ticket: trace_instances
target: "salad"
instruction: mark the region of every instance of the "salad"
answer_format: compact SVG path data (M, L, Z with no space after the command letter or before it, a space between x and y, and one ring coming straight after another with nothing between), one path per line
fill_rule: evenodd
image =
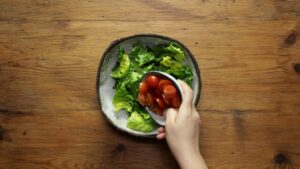
M129 119L128 117L127 127L133 130L143 132L150 132L157 129L158 125L151 117L146 110L145 107L140 104L138 100L139 88L140 83L144 74L150 71L163 71L173 76L177 79L181 79L191 86L193 79L193 74L189 66L184 63L186 56L182 48L176 42L157 44L158 45L149 46L145 45L140 42L136 42L132 44L132 49L127 53L121 45L117 55L117 61L112 70L111 76L114 78L115 82L113 88L115 92L113 99L114 111L118 113L121 109L129 113Z

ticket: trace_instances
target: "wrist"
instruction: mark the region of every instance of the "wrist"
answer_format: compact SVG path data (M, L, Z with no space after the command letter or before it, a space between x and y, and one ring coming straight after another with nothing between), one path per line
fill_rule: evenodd
M172 153L177 157L175 158L179 158L177 160L188 158L194 158L198 157L201 153L200 154L200 150L198 146L190 146L190 144L184 144L186 145L181 145L179 151L176 151L176 153Z
M181 169L207 169L207 167L199 150L193 150L195 151L191 151L188 153L188 151L185 153L180 154L179 156L175 157L177 160L179 164ZM187 152L188 154L186 154Z

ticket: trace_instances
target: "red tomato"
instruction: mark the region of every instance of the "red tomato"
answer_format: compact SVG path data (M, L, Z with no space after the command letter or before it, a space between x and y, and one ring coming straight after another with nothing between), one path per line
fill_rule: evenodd
M153 75L149 75L146 79L146 82L149 87L153 88L157 87L159 80L157 76Z
M179 107L181 103L179 96L178 95L174 97L171 102L172 107L176 108L180 108Z
M166 85L172 85L172 82L170 80L162 79L164 80L160 80L158 84L158 88L160 91L164 91L163 90Z
M155 100L159 107L163 110L166 108L166 104L164 100L162 100L164 99L159 97L155 99Z
M170 104L170 100L166 98L164 94L162 94L162 97L167 106L171 105Z
M146 93L146 105L148 106L152 106L154 102L153 96L149 93Z
M157 89L154 90L154 95L157 97L161 97L163 93L161 93L163 92Z
M162 116L163 114L163 110L157 106L153 106L155 107L151 107L150 110L155 113Z
M144 81L140 83L139 90L138 101L139 101L141 105L146 106L153 112L159 115L163 115L164 110L169 107L178 108L179 108L180 104L181 104L181 100L178 94L178 92L176 88L172 82L168 79L163 79L162 80L160 76L152 75L148 75Z
M165 96L167 99L171 99L176 96L177 92L176 88L172 85L166 85L163 90L163 92Z
M146 93L148 90L148 86L145 82L141 82L139 86L139 92L142 93Z
M146 105L146 95L140 92L138 95L138 100L141 105L144 106Z
M143 106L152 106L154 102L153 96L149 93L141 93L141 91L138 95L138 99L139 103Z

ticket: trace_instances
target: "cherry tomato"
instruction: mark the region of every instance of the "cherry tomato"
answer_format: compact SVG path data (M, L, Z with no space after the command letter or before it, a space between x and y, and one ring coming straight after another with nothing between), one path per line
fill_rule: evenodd
M166 104L164 100L162 100L164 99L159 97L155 99L155 100L159 107L163 110L166 108Z
M176 96L177 92L176 88L172 85L166 85L163 90L163 92L165 96L167 99L171 99Z
M159 80L157 76L153 75L149 75L146 79L146 82L149 87L154 88L158 85Z
M154 75L150 75L146 77L145 81L141 82L139 87L139 91L138 100L139 101L141 105L146 106L153 112L159 115L163 115L164 110L169 107L179 108L180 104L181 104L181 100L178 94L178 92L176 88L172 82L168 79L161 79L161 77Z
M155 113L162 116L164 111L160 108L157 106L153 106L155 107L151 107L150 110Z
M163 93L161 93L163 92L157 89L154 90L154 95L157 97L161 97Z
M163 94L162 93L162 97L167 106L171 105L170 104L170 100L166 98L167 97Z
M178 95L174 97L171 102L172 107L176 108L180 108L179 107L181 103L179 96Z
M144 106L146 105L146 95L140 92L138 95L138 100L141 105Z
M140 104L143 106L152 106L154 102L153 96L149 93L141 93L141 91L138 95L138 99Z
M154 102L153 96L149 93L146 93L146 106L152 106Z
M148 90L148 86L145 82L141 82L139 86L139 92L142 93L146 93Z
M164 91L163 90L166 85L172 85L172 82L170 80L162 79L164 80L160 80L158 84L158 88L160 91Z

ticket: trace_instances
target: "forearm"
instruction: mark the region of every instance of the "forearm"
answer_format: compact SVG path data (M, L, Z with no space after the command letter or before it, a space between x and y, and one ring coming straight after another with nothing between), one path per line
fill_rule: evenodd
M203 158L200 153L201 152L195 152L197 153L185 154L187 155L182 154L180 157L176 157L177 160L179 164L181 169L208 169L208 168Z

